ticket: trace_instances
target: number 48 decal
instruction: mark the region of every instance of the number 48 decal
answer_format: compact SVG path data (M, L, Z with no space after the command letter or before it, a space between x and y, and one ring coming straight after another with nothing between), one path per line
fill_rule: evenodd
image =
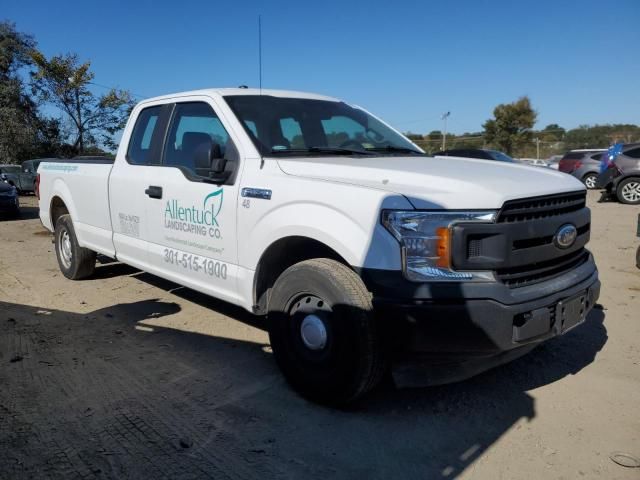
M248 199L244 199L242 203L242 206L245 208L250 208L250 200Z

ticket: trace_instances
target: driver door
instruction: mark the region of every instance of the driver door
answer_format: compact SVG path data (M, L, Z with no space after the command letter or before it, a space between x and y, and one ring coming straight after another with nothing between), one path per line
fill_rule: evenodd
M238 299L236 284L238 271L236 210L239 193L238 188L239 183L238 176L239 158L232 139L220 118L211 99L199 97L193 100L176 103L168 127L161 165L154 170L148 187L157 193L146 199L150 230L149 257L154 273L205 293L236 303ZM230 179L223 184L215 184L202 174L202 170L196 170L195 154L209 142L217 143L234 169Z

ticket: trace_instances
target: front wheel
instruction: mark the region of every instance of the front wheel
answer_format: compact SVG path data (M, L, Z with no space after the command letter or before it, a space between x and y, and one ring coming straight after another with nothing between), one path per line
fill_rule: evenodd
M630 177L620 182L617 187L616 191L616 195L622 203L635 205L640 204L640 178L634 177Z
M317 402L333 405L344 405L355 401L377 385L385 370L383 348L374 316L370 295L360 278L348 267L331 259L321 258L297 263L283 272L274 285L269 303L269 335L275 359L290 384L303 395Z
M64 276L70 279L75 280L83 279L92 275L95 269L96 259L96 252L80 246L78 242L70 215L66 214L58 218L55 225L55 249L59 267Z
M595 189L596 187L598 175L594 173L587 173L583 178L583 182L588 189Z

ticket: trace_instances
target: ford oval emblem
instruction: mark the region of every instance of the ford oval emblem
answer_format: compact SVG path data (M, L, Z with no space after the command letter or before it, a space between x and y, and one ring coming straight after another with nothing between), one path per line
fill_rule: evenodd
M558 248L565 249L569 248L575 243L577 236L577 231L576 227L572 224L565 224L559 228L554 237L554 242Z

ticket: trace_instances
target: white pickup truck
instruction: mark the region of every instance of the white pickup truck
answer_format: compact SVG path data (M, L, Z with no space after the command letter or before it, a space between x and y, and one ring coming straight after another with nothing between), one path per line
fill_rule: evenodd
M333 98L297 92L239 88L194 91L145 100L136 106L124 131L115 160L43 161L39 168L38 189L41 222L55 235L55 249L61 271L68 279L83 279L95 272L96 252L242 307L265 318L275 359L290 383L307 397L331 404L349 403L367 393L389 370L402 385L421 372L429 372L424 383L436 383L464 377L524 354L536 345L581 323L598 298L600 285L594 259L585 246L591 233L585 188L576 178L550 170L483 160L427 156L418 146L365 110Z

